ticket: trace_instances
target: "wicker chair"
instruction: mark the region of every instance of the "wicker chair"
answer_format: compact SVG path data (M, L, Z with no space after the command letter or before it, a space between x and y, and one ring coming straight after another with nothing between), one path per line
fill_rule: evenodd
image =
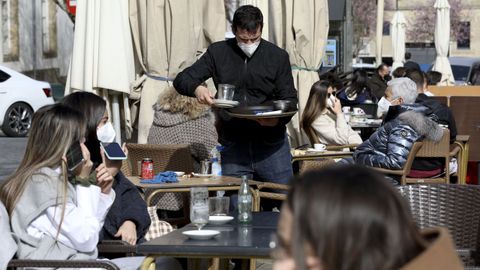
M193 172L193 160L191 154L190 149L188 144L166 145L144 144L137 144L129 143L126 145L129 152L128 162L128 166L130 169L131 175L140 175L140 165L143 158L151 158L154 162L154 172L156 173L169 170L172 171L183 171L187 173Z
M140 168L142 159L147 157L152 159L154 163L154 173L158 173L164 171L183 171L187 173L193 172L193 160L191 154L189 144L164 145L148 144L136 144L130 143L126 145L129 152L128 167L132 175L136 176L140 175ZM179 218L164 218L162 219L174 225L183 225L188 223L189 212L188 201L188 196L181 194L181 199L177 196L180 194L164 193L160 193L151 200L151 205L157 205L161 198L163 206L171 203L177 205L170 210L180 210L183 206L183 217ZM145 193L153 192L153 190L146 190Z
M420 228L424 228L436 226L441 226L449 229L455 242L459 255L467 266L480 266L479 254L480 234L479 235L480 222L480 186L445 184L438 185L417 185L399 186L398 189L408 202L410 206L413 216Z
M455 144L451 145L450 142L450 132L448 129L444 129L444 132L442 138L439 142L435 142L427 140L423 140L423 145L417 153L415 157L430 158L440 157L445 159L445 174L441 176L434 178L416 178L406 177L406 184L413 183L450 183L450 172L449 163L452 157L458 156L461 147ZM461 166L459 163L459 168Z
M258 189L254 190L253 191L254 195L259 199L254 202L253 209L253 211L257 211L256 212L260 211L260 202L262 198L266 199L277 200L283 201L286 200L286 193L289 189L288 185L269 182L266 182L258 186ZM265 189L269 189L266 192Z
M405 164L402 169L397 170L380 168L376 167L370 167L381 173L389 175L396 175L401 176L400 184L405 186L406 182L406 177L410 172L411 168L414 158L417 153L421 148L423 144L422 142L415 142L412 147L408 156Z
M299 174L302 174L308 171L313 170L320 170L320 169L334 165L336 163L334 159L324 158L321 159L303 160L301 160L299 166Z

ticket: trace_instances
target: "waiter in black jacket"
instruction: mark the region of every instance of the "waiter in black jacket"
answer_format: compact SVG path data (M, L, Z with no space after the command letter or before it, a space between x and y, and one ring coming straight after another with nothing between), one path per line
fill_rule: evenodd
M236 86L234 98L243 105L253 106L267 104L271 104L273 100L290 100L296 107L297 101L297 93L294 86L288 52L261 38L263 23L263 16L259 8L249 5L238 7L234 15L232 28L235 38L213 43L202 57L191 66L179 73L174 81L174 86L181 95L196 96L199 101L204 104L213 105L213 97L209 89L201 84L206 80L212 77L216 86L220 84L231 84ZM280 183L287 183L292 174L290 147L286 135L286 125L291 118L278 118L251 120L231 117L222 109L217 109L217 114L219 142L225 147L221 154L222 160L222 175L237 176L247 175L251 179Z

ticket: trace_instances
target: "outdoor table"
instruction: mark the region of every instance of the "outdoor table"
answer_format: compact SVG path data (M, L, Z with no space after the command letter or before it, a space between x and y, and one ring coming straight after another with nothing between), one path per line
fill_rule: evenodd
M350 151L330 151L328 150L320 152L314 151L311 152L309 151L294 149L291 150L292 158L292 163L303 160L309 160L321 158L327 158L332 159L350 157L354 154Z
M159 193L174 192L190 192L190 187L207 187L209 191L230 190L239 190L242 181L240 178L227 176L198 177L178 177L179 182L175 183L170 183L148 184L140 183L140 178L137 176L128 176L128 179L136 186L143 189L154 189L154 191L150 193L146 199L146 203L150 206L150 202L155 195ZM258 189L263 183L257 181L249 180L248 183L252 189ZM253 198L254 202L259 198L254 196ZM255 195L255 192L251 193Z
M154 265L155 257L164 256L195 258L230 258L247 259L270 258L272 236L276 233L279 216L279 212L253 212L253 222L249 225L239 225L236 217L232 222L222 225L212 225L208 224L203 228L211 230L217 230L221 233L214 238L209 240L192 240L182 234L183 231L192 230L196 230L195 226L191 224L160 237L141 244L137 246L137 253L147 256L146 257L141 269L153 269Z

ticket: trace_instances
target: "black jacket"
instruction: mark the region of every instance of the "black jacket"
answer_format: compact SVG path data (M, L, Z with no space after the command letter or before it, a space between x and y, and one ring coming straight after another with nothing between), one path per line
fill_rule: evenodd
M147 205L140 195L139 191L136 186L131 183L123 174L121 171L115 177L113 184L113 188L116 195L115 199L108 213L101 231L99 240L118 240L119 238L114 237L123 222L127 220L133 221L136 225L137 235L137 243L140 243L144 241L144 237L149 227L151 222L149 214L147 210Z
M456 125L455 120L453 114L449 108L445 105L441 103L433 98L426 95L422 93L418 95L416 103L428 107L430 110L430 117L438 123L444 125L448 127L450 131L450 140L451 142L455 141L457 133ZM440 168L444 168L445 160L444 158L416 158L412 165L412 169L417 170L427 171L434 170Z
M418 63L417 63L413 61L408 61L404 63L404 68L407 70L416 70L421 71L421 69Z
M390 119L356 149L353 155L355 163L375 167L390 169L401 169L404 165L407 159L413 145L416 141L421 140L425 137L431 140L436 141L440 140L443 134L442 129L432 120L421 113L422 109L417 106L413 109L406 105L390 106L399 108L396 110L399 114L395 118L389 109Z
M367 86L371 91L374 96L379 100L384 96L386 88L387 88L387 84L385 80L381 78L379 74L377 73L375 73L367 82Z
M294 87L288 53L268 41L262 40L252 57L248 58L238 46L235 38L229 40L213 43L202 57L191 66L179 73L174 81L174 87L180 94L194 96L195 88L211 77L216 87L223 83L236 85L234 99L243 104L251 106L271 103L274 100L289 100L297 105L297 93ZM229 140L262 140L266 139L277 140L284 137L285 132L285 126L291 118L283 119L276 127L262 127L255 121L230 117L224 110L218 110L219 120L219 138Z

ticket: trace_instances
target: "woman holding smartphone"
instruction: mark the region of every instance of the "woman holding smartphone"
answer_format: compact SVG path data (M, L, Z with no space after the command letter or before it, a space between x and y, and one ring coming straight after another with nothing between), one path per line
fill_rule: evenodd
M311 143L321 143L329 145L362 144L362 139L347 123L343 114L340 102L334 95L332 87L328 81L318 81L313 84L302 117L301 126L305 131Z
M84 144L85 121L82 115L78 112L60 104L56 104L41 108L34 114L25 154L18 168L1 187L0 196L8 211L13 232L17 237L18 250L17 257L21 259L97 259L96 246L98 242L98 234L107 213L115 198L115 193L112 189L112 178L103 164L93 170L88 149ZM72 173L68 172L66 155L70 147L75 144L80 145L83 159Z
M100 234L100 240L123 240L133 245L144 241L144 236L148 229L151 222L145 201L141 197L139 191L120 171L121 165L121 161L110 161L107 159L105 164L110 175L114 177L113 188L117 195L113 204L107 216ZM82 113L86 120L85 144L91 154L91 158L95 168L102 164L100 142L105 143L110 143L114 141L116 135L112 125L108 120L109 119L105 100L98 96L92 93L79 91L66 96L61 103L75 109Z

